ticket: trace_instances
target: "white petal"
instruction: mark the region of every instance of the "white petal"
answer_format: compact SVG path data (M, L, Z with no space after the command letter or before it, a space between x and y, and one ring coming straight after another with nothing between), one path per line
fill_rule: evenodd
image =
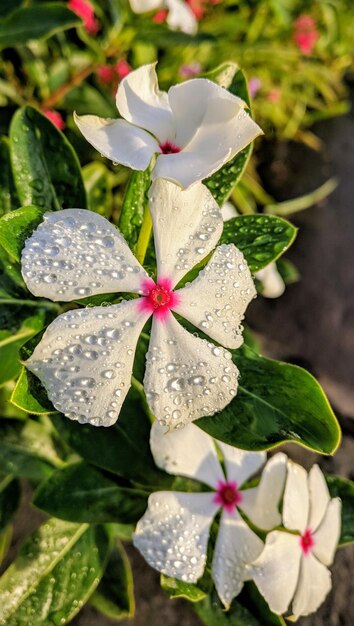
M225 350L194 336L183 328L170 313L163 322L154 318L152 328L144 381L147 400L152 411L162 425L167 425L170 431L206 415L212 415L226 406L236 394L238 370L231 360L231 355ZM222 379L227 372L227 382Z
M103 217L91 211L80 209L67 209L44 214L44 220L26 242L22 254L22 274L28 288L34 295L48 298L55 301L70 301L91 295L116 292L138 292L147 276L146 272L133 255L121 233Z
M279 512L279 506L285 483L287 458L284 453L278 453L268 461L263 471L259 485L257 487L241 491L243 499L239 506L246 514L253 524L262 529L270 530L281 524L281 516Z
M243 586L244 581L248 579L248 573L245 566L248 562L255 560L261 553L263 548L263 543L259 537L246 525L237 511L230 515L224 511L221 518L219 530L215 547L212 565L212 577L214 581L219 598L226 608L230 606L232 599L239 594Z
M316 611L323 602L331 587L331 575L329 570L323 565L309 552L301 561L299 580L295 594L292 609L294 615L297 619L300 615L305 616Z
M164 5L163 0L129 0L132 11L136 13L142 13L158 9Z
M283 522L285 527L291 530L297 530L303 533L308 526L309 500L309 492L307 478L307 473L305 469L292 461L288 460L288 471L284 495L283 508Z
M265 547L258 559L249 566L249 573L272 611L277 614L281 614L286 611L293 596L298 582L301 557L301 551L299 543L299 537L285 532L274 531L267 535Z
M156 421L152 425L150 437L150 446L156 465L171 474L185 476L195 479L216 488L219 481L224 481L224 475L217 457L215 446L212 437L193 424L190 424L183 429L176 431L171 435L166 434L166 429Z
M122 117L129 122L147 130L156 136L159 142L162 143L168 140L174 141L175 137L174 123L172 113L170 107L167 93L159 90L158 81L155 69L156 63L142 66L128 74L121 82L118 88L116 96L116 101L117 107Z
M71 419L98 426L109 426L116 422L123 402L130 386L135 349L139 336L148 316L139 312L135 299L116 305L73 310L59 316L50 324L32 355L25 363L26 367L40 379L47 391L49 398L55 407Z
M320 525L316 532L314 534L314 539L315 543L312 549L313 554L325 565L330 565L333 561L335 552L339 541L341 526L341 502L339 498L333 498L328 504L326 512Z
M275 298L279 297L284 293L285 289L285 284L282 278L277 269L276 263L274 261L261 270L256 273L256 277L262 282L263 289L261 293L264 297L271 298Z
M160 151L157 141L146 131L124 120L118 119L117 120L101 118L93 115L87 115L79 116L74 114L75 121L79 129L89 143L104 156L115 162L129 167L135 170L145 170L149 165L152 157L155 153Z
M174 30L180 30L185 33L192 35L196 33L198 28L198 23L193 12L183 0L165 0L166 6L168 7L167 24Z
M310 506L308 527L314 532L318 527L323 519L330 499L330 494L323 474L318 466L319 465L314 465L311 469L308 476L308 481L310 497Z
M210 253L217 243L222 233L223 224L220 210L212 195L206 187L200 183L194 185L186 191L172 183L161 179L155 181L149 191L150 207L154 229L154 237L157 261L158 275L170 278L174 287L185 274Z
M221 244L216 250L208 263L196 279L178 292L178 303L174 310L209 336L226 347L231 348L238 348L243 342L242 332L243 328L242 323L247 306L256 295L256 291L249 269L242 253L234 244Z
M237 210L234 205L231 202L227 201L222 205L221 209L223 218L224 223L225 222L239 215Z
M266 461L266 452L252 452L239 449L219 441L216 441L221 451L223 456L227 479L230 481L236 481L238 486L239 487L259 470Z
M137 525L133 538L133 543L151 566L166 575L188 582L196 582L204 572L210 526L219 506L215 504L211 493L192 493L158 492L150 495L148 502L148 509Z

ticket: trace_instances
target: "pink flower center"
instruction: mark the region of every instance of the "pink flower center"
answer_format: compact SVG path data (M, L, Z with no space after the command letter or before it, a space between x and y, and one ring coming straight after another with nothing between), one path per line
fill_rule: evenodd
M169 141L167 141L162 144L159 145L162 154L170 154L179 153L181 150L181 148Z
M310 529L306 529L306 531L301 535L300 540L300 545L302 550L305 555L307 555L311 549L315 545L315 541L311 530Z
M171 308L177 305L179 301L178 294L171 289L172 284L170 278L160 278L156 284L150 279L143 280L142 287L143 296L138 300L139 311L148 312L163 320L167 315Z
M237 505L241 504L243 497L239 490L236 482L232 481L219 481L217 491L214 498L214 502L224 508L228 513L232 513Z

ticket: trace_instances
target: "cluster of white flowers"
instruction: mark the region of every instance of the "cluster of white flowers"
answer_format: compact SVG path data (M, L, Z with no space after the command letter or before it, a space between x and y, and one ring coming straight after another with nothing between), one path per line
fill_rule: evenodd
M130 0L130 4L132 11L138 14L145 13L150 11L167 10L166 22L172 30L180 30L184 33L192 35L196 34L198 26L197 20L192 10L184 0Z

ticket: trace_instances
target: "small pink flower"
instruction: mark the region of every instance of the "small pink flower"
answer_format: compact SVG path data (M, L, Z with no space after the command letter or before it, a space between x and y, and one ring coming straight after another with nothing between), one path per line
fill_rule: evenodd
M168 12L167 10L160 10L152 18L155 23L160 24L164 22L165 22Z
M132 68L128 62L124 59L119 59L121 60L118 60L114 67L115 72L118 76L120 80L121 80L127 76L132 70Z
M281 94L280 90L278 88L274 88L270 90L267 96L267 100L272 103L276 103L280 100Z
M261 86L261 82L259 78L255 77L251 77L248 84L249 91L252 98L254 98Z
M316 27L316 23L312 17L307 15L301 15L294 23L294 28L293 39L297 46L300 51L305 55L310 55L312 52L319 37L319 33Z
M98 31L100 29L100 25L94 14L94 9L92 5L86 0L69 0L68 7L81 18L82 18L84 27L90 35L95 35Z
M205 2L204 0L186 0L186 2L195 16L197 20L201 20L204 16L205 10L204 6Z
M200 75L202 68L201 64L197 62L192 62L194 63L186 64L182 65L179 69L179 72L182 77L188 79L193 78L196 76Z
M112 66L106 65L102 65L97 68L96 73L100 81L105 84L109 84L114 80L115 76L114 68Z
M42 112L59 130L63 131L65 127L65 123L61 115L58 111L46 109L45 108Z

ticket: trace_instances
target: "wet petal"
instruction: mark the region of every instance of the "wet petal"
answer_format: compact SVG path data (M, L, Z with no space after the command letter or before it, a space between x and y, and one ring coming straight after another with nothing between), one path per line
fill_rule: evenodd
M317 529L323 518L330 500L330 494L323 474L318 466L319 465L314 465L311 469L308 476L308 481L310 497L310 506L308 527L313 531Z
M298 582L301 557L301 551L299 543L299 537L285 532L274 531L267 535L265 547L258 559L249 566L249 573L261 593L272 611L277 614L281 614L286 611L294 594Z
M160 151L158 143L148 132L131 124L124 120L118 119L117 120L101 118L93 115L87 115L79 116L74 114L75 121L79 129L89 143L104 156L113 161L131 168L135 170L145 170L149 165L152 157L155 153Z
M182 0L166 0L165 3L168 8L167 23L173 30L180 30L184 33L194 35L197 31L198 27L198 23L194 14L188 5Z
M210 526L219 507L213 502L212 493L192 493L158 492L152 494L149 498L147 511L138 523L133 538L133 543L151 566L166 575L188 582L196 582L202 575L205 567L207 546Z
M283 506L283 522L285 527L291 530L296 530L303 533L308 526L309 500L309 492L307 478L307 473L305 469L292 461L288 460L288 470L285 488Z
M166 435L166 428L162 427L156 420L152 425L150 439L150 445L156 465L171 474L185 476L195 479L209 485L213 488L217 487L218 481L224 480L224 475L217 457L215 446L212 438L195 425L190 424L185 428L175 432L170 436Z
M149 315L139 313L135 299L116 305L73 310L59 316L50 324L32 355L25 363L26 367L39 378L46 389L49 397L55 408L71 419L97 426L110 426L116 422L123 402L130 386L135 349L141 331Z
M133 255L121 233L103 217L91 211L80 209L66 209L64 210L45 214L43 221L26 242L22 254L22 274L28 288L34 295L48 298L55 301L70 301L97 294L117 292L138 292L142 282L148 275Z
M247 489L242 491L242 501L239 506L251 521L254 524L259 528L266 530L270 530L281 524L281 515L279 511L279 506L284 487L286 474L287 460L286 454L278 453L268 461L262 473L260 482L256 488Z
M216 250L208 263L196 279L178 292L178 305L173 309L179 314L216 341L229 348L238 348L243 342L242 332L243 328L242 323L247 306L256 295L256 291L249 269L242 253L232 244L221 244Z
M266 452L252 452L239 449L217 440L217 444L221 451L223 456L227 479L230 481L236 481L239 488L262 467L266 460Z
M331 587L331 576L330 571L315 558L310 552L302 558L301 562L299 580L298 585L296 590L292 607L293 613L296 618L301 615L305 616L316 611L325 599Z
M339 541L341 526L341 502L338 498L334 498L328 503L326 511L322 521L316 532L313 534L314 541L314 545L312 549L313 554L325 565L330 565L333 561L335 552Z
M206 256L210 253L217 243L222 233L223 224L220 210L212 195L206 187L199 183L185 190L166 180L155 180L149 192L151 213L154 227L154 237L159 277L169 277L174 287L183 276Z
M116 101L117 107L122 117L129 122L135 125L147 130L157 137L159 143L163 143L167 140L174 141L175 137L174 123L171 109L169 103L167 93L159 90L158 81L155 69L156 63L142 66L128 74L121 82L118 88L116 96Z
M161 424L173 430L191 421L206 415L212 415L226 406L236 394L238 370L231 360L231 354L225 350L194 336L183 328L170 313L163 322L154 318L147 360L144 383L148 403L152 411Z
M245 523L237 511L230 515L224 511L222 515L213 557L212 568L212 576L220 599L227 609L230 606L232 599L239 594L243 586L244 581L248 579L248 573L245 566L246 563L254 560L261 554L263 547L263 543L260 539Z
M278 298L284 293L285 289L285 284L282 278L277 269L276 263L274 261L261 270L259 270L256 274L257 279L261 281L263 289L261 293L264 297L271 298Z

